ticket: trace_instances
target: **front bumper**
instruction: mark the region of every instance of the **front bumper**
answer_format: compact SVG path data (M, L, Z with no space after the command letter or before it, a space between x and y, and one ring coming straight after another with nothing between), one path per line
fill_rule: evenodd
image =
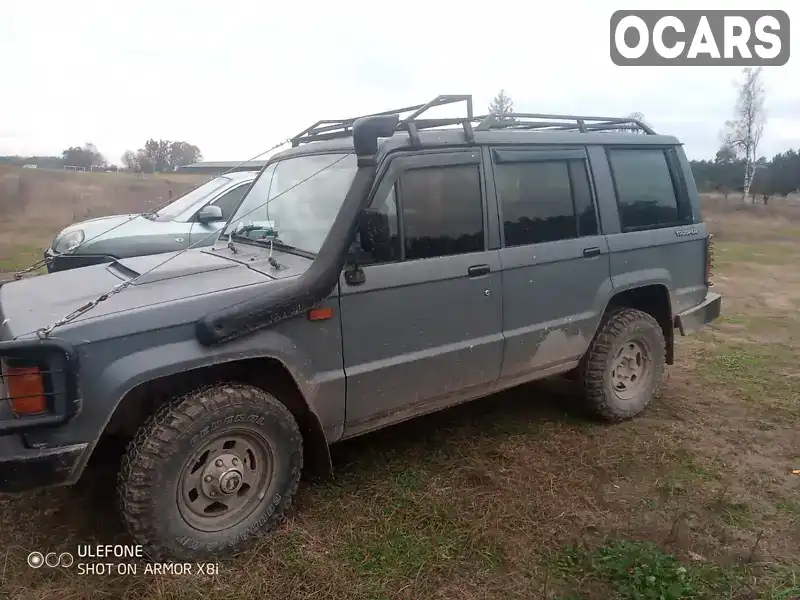
M0 493L15 493L38 488L70 484L75 482L79 476L85 454L88 450L88 443L82 443L63 447L42 449L25 449L9 455L3 454L0 458ZM12 435L3 439L3 441L11 441ZM0 450L5 450L1 443Z
M681 335L685 335L693 333L700 330L720 316L721 312L722 296L717 293L709 292L703 302L675 316L675 327L680 330Z
M46 262L47 270L50 273L68 270L88 266L116 261L116 257L105 255L72 254L56 255L50 247L44 253L44 257Z

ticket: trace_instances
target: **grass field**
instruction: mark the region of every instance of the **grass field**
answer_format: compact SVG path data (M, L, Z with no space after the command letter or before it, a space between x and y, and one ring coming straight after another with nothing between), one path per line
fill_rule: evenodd
M209 179L205 176L177 173L152 176L138 176L126 173L79 172L39 169L34 170L0 165L0 272L16 271L42 258L42 252L62 228L74 222L107 215L150 210L163 205Z
M295 507L279 531L245 555L220 564L218 575L81 575L74 569L30 569L25 562L29 551L73 551L77 544L128 542L115 515L113 501L113 460L98 464L79 486L0 498L0 526L5 544L0 557L0 594L15 599L277 599L482 598L676 600L685 598L789 600L800 597L800 474L800 404L800 213L786 205L733 209L707 198L705 215L716 236L716 289L724 294L724 317L702 334L679 340L677 364L670 368L660 397L640 418L612 427L587 419L574 408L571 385L557 381L530 385L334 446L335 478L329 482L302 485Z

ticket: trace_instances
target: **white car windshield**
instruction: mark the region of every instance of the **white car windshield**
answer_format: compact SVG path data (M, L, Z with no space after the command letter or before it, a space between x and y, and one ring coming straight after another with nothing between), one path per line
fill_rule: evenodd
M220 176L215 178L179 197L175 201L163 208L157 211L156 221L170 221L175 219L182 213L201 200L210 196L216 191L232 182L230 178Z
M245 238L253 240L266 240L272 236L281 243L315 255L319 250L344 200L357 170L356 156L352 154L319 154L288 158L269 165L256 181L237 209L223 233L223 238L233 234L235 238Z

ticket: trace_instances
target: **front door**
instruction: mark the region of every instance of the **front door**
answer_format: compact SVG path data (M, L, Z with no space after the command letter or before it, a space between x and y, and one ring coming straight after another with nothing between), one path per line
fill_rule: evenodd
M501 280L499 252L487 250L487 213L479 149L422 155L394 157L372 201L372 208L380 209L387 225L386 245L372 249L370 263L362 266L366 281L350 286L342 275L340 296L347 395L345 436L354 434L476 395L490 388L499 377L503 349Z

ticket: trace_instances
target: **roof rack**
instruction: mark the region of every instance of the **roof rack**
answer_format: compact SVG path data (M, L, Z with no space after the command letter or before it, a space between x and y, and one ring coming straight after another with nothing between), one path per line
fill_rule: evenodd
M356 120L367 117L399 114L400 120L396 130L406 130L414 143L419 143L418 130L459 125L463 128L468 140L473 140L473 131L483 131L499 129L528 130L598 132L626 131L656 135L655 131L636 118L622 118L543 114L531 113L491 114L479 116L473 116L473 104L471 95L440 95L427 103L345 119L320 120L291 138L292 148L304 143L350 137ZM419 118L425 113L435 107L457 104L462 102L466 104L467 117L443 118ZM403 118L403 113L411 113ZM478 125L473 129L473 122Z
M398 130L406 130L414 141L418 142L418 130L453 125L462 125L467 135L471 139L472 127L472 122L476 120L473 114L472 95L440 95L427 103L380 112L347 119L321 120L291 138L292 147L296 147L303 143L349 137L351 136L354 122L360 118L396 114L401 115ZM423 114L433 108L448 105L462 103L466 104L467 116L459 118L442 118L420 119ZM412 113L406 117L402 117L402 113Z
M626 131L644 133L648 135L656 135L655 131L638 119L630 117L621 118L529 113L520 113L498 114L493 113L475 118L481 120L474 131L483 131L495 129L566 131L578 131L583 133L600 132Z

